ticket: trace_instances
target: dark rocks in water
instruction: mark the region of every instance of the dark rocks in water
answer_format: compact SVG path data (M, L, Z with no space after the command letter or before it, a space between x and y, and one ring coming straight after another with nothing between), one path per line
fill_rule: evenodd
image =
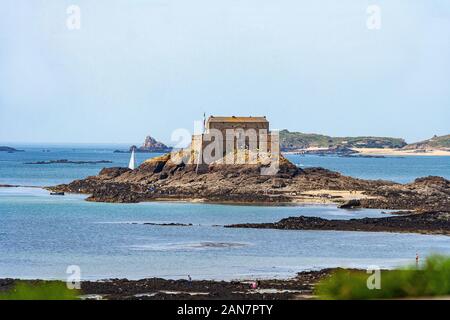
M349 200L342 204L338 206L339 208L346 209L351 209L359 207L361 207L361 203L360 200L356 199L351 199L353 200Z
M333 156L353 158L385 158L385 156L379 155L365 155L361 154L357 151L345 146L337 145L339 146L336 146L324 149L310 150L306 150L298 151L298 154L308 155L329 156Z
M381 155L369 155L355 154L351 154L349 155L340 155L341 157L356 158L386 158L385 156ZM394 157L397 158L402 158L400 157Z
M182 223L154 223L146 222L141 224L145 225L160 226L193 226L193 224L191 223L186 224ZM136 224L138 223L134 223L132 224Z
M361 199L361 206L365 208L391 209L398 210L443 211L450 211L450 181L442 177L429 176L429 177L418 178L414 182L406 184L398 184L376 188L364 192L371 197L367 199Z
M57 196L63 196L66 194L63 192L51 192L50 195Z
M52 164L99 164L112 163L112 161L108 160L103 160L83 161L75 161L64 159L60 159L58 160L39 161L35 162L26 162L25 164L41 165Z
M403 184L380 180L368 180L352 178L323 168L312 168L300 169L280 155L279 171L275 175L267 176L261 175L262 164L235 164L231 165L221 164L200 165L180 163L172 160L173 155L171 153L147 160L134 170L126 168L105 168L98 175L49 188L50 190L90 194L89 201L112 202L136 202L158 200L188 200L208 202L237 203L262 203L266 204L310 202L314 200L321 202L325 201L342 204L344 198L333 196L333 191L358 191L353 198L361 203L357 207L399 210L450 211L450 181L439 177L425 177L408 184ZM326 190L315 196L314 191ZM327 199L323 199L323 194L330 194ZM304 194L311 190L314 194ZM349 206L357 206L356 202Z
M416 213L379 218L367 218L344 220L331 220L315 217L309 217L303 216L286 218L274 223L251 223L228 225L224 227L231 228L250 228L273 229L296 230L323 230L346 231L383 232L399 232L450 235L450 212L431 211L431 212Z
M10 153L17 152L24 152L24 150L19 150L11 147L5 146L0 146L0 152L6 152Z

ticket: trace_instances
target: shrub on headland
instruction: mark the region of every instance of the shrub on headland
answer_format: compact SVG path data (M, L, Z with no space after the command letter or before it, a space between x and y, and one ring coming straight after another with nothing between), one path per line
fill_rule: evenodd
M80 293L78 290L72 290L67 288L65 283L59 282L49 282L37 284L29 284L19 281L12 289L4 292L0 292L0 300L77 300Z
M417 297L426 297L450 295L450 257L435 255L428 257L422 267L410 267L398 270L383 270L380 274L380 285L379 289L368 286L368 280L371 275L362 271L357 271L341 270L337 271L328 278L321 281L316 288L316 294L323 299L383 299Z

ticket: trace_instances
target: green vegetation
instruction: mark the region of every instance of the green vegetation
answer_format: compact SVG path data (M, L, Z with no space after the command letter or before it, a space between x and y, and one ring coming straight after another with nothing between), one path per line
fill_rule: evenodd
M410 144L405 148L407 149L436 149L449 148L450 150L450 135L446 135L444 136L434 136L433 138L419 142Z
M71 290L67 288L65 283L61 282L45 282L37 284L30 284L24 283L19 281L14 287L14 288L6 292L0 292L0 300L76 300L80 292L77 290Z
M324 280L317 285L316 292L321 299L383 299L409 297L425 297L450 295L450 258L441 256L432 256L426 260L424 266L418 269L415 267L411 267L401 270L381 271L381 289L368 289L367 282L371 274L361 271L349 271L341 270L336 272L329 278Z
M282 130L280 133L280 147L282 151L286 151L306 148L311 147L330 148L338 146L342 146L352 148L356 147L363 148L401 148L407 145L406 144L405 140L399 138L379 137L334 137L317 134L308 134L297 132L291 132L287 130Z

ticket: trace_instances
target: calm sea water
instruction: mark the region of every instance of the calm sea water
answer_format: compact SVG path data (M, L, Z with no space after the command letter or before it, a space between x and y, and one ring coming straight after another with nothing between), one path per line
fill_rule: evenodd
M333 206L288 206L272 207L177 203L108 204L86 202L81 195L50 196L47 191L37 188L22 187L18 188L0 188L0 277L41 278L65 278L67 265L79 265L84 279L96 279L116 277L139 278L156 276L168 278L185 278L189 274L194 278L225 279L267 277L289 277L299 271L329 267L344 266L364 268L373 264L388 268L413 263L416 252L423 256L433 253L450 254L450 241L448 237L408 234L320 231L294 231L221 228L224 224L248 222L272 222L285 217L304 215L340 219L369 216L376 217L385 215L379 210L341 210ZM26 165L24 162L61 159L78 160L113 160L108 166L125 166L130 155L113 153L114 149L125 146L82 147L78 146L18 146L27 151L22 153L0 153L0 184L16 184L32 186L52 185L98 173L104 164L85 164ZM411 181L419 176L434 175L450 177L449 158L431 157L393 158L380 159L288 156L292 161L301 166L322 166L358 177L388 179L402 182ZM172 227L143 224L147 222L156 223L192 223L193 227ZM154 155L137 154L138 162Z

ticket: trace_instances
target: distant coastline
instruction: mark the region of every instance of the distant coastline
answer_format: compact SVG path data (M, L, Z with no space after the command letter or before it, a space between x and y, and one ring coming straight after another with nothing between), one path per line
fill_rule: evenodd
M396 156L450 156L450 150L438 149L408 149L378 148L354 148L353 150L357 151L359 154L366 155L375 155Z
M419 149L377 148L348 148L355 152L344 154L344 156L357 157L373 157L396 156L400 157L409 156L450 156L450 150L436 149ZM334 148L325 148L311 147L309 148L300 149L293 151L284 151L283 154L307 154L326 155L324 154L333 155L343 155L338 152L333 152Z
M290 154L307 154L328 155L370 157L397 156L450 156L450 135L438 136L419 142L408 144L405 140L401 138L366 136L356 137L335 137L318 134L310 134L299 132L291 132L283 129L280 133L280 150L285 153Z
M6 152L10 153L17 152L24 152L24 150L19 150L11 147L5 146L0 146L0 152Z

